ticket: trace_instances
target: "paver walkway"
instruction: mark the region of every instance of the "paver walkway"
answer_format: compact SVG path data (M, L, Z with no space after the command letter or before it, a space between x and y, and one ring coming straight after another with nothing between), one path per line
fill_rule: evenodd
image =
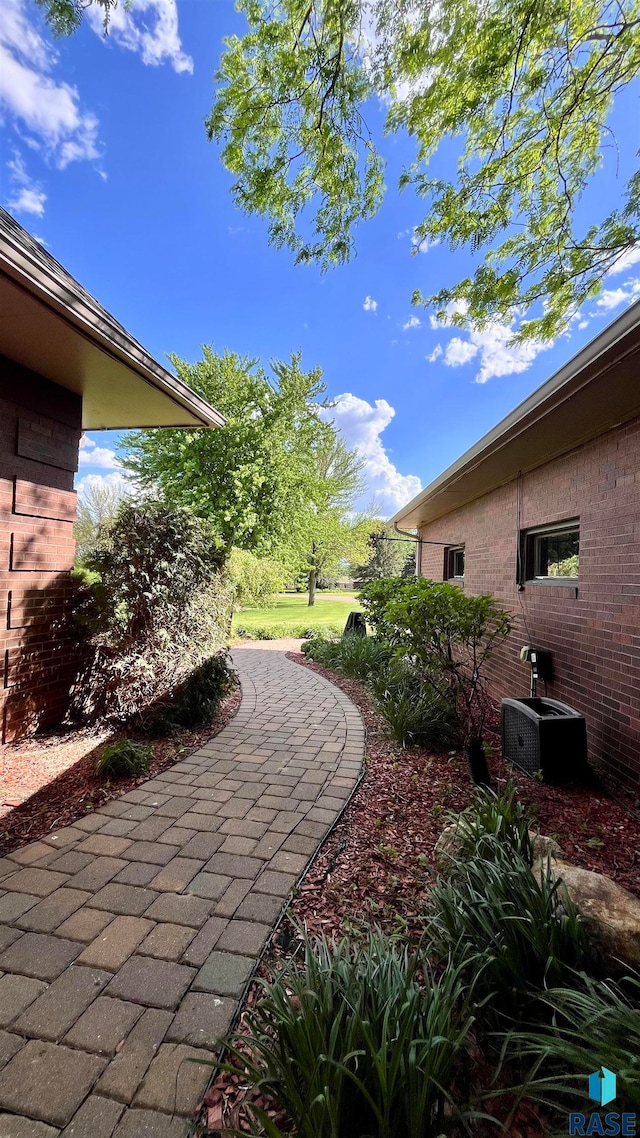
M197 752L135 790L0 861L0 1138L182 1138L211 1073L209 1068L184 1058L206 1059L235 1014L242 991L286 898L347 799L361 771L365 733L357 710L339 690L319 676L288 661L283 652L239 649L233 655L242 680L242 704L233 722Z

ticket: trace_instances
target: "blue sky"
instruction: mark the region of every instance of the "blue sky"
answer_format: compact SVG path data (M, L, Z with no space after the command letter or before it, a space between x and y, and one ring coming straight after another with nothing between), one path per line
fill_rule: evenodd
M314 267L295 267L289 253L268 247L265 224L233 209L229 179L204 131L223 36L243 31L243 20L226 0L134 0L129 10L119 6L107 41L92 13L72 38L53 41L33 0L2 0L0 19L0 201L160 360L170 351L194 360L203 342L269 361L301 348L305 366L321 365L343 434L367 459L368 497L375 492L383 512L390 513L425 485L640 295L640 257L630 257L605 283L605 290L553 346L526 351L508 346L509 329L498 324L482 331L435 328L428 312L410 307L414 287L426 294L465 275L474 267L469 253L439 246L411 256L413 228L424 216L418 200L395 189L399 172L412 158L411 142L401 137L385 140L388 194L380 214L357 231L358 256L351 264L323 275ZM582 206L586 219L594 203L616 205L638 149L638 84L627 89L612 117L620 153L610 147L597 188ZM118 478L115 433L93 433L83 448L80 477ZM367 118L374 133L380 134L384 109L372 104Z

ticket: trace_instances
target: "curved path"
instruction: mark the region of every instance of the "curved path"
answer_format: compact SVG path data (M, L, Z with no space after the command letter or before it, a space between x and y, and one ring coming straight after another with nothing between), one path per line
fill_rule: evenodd
M290 892L336 818L360 775L365 734L358 711L339 690L321 677L290 662L282 652L240 648L232 655L242 681L242 703L234 720L200 750L144 784L69 826L0 860L0 1138L182 1138L211 1073L209 1066L183 1062L188 1057L206 1059L232 1020L247 981Z

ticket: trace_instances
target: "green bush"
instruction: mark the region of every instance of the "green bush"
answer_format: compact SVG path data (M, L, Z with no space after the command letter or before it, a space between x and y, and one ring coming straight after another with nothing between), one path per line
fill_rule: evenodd
M494 650L509 634L512 624L510 614L498 607L491 596L468 596L458 587L445 582L437 583L420 578L409 581L394 578L370 583L361 592L361 599L367 616L378 636L390 644L400 657L408 657L440 699L453 708L474 782L489 783L489 775L483 748L483 730L489 703L484 683L485 664Z
M288 576L288 569L276 560L257 557L249 551L233 548L229 560L229 574L236 591L235 603L237 608L245 607L266 608L273 604L277 595L283 592Z
M452 701L426 683L418 670L408 660L394 659L380 673L373 683L376 705L392 736L403 747L420 746L439 751L449 750L460 743Z
M252 639L261 640L272 640L285 638L302 639L315 638L318 632L317 628L310 627L306 624L293 625L274 622L266 625L248 629L241 626L236 627L236 634L240 637L245 636ZM339 635L340 630L330 626L323 626L322 632L329 636Z
M386 617L388 606L395 600L399 593L409 582L401 577L397 576L372 581L360 588L359 593L359 600L364 611L367 623L372 627L377 638L385 642L391 643L394 629Z
M426 968L418 978L416 957L373 932L363 946L352 945L347 941L305 940L303 966L290 962L275 984L262 982L265 994L256 1007L244 1015L250 1034L237 1037L238 1057L245 1064L247 1043L254 1059L249 1064L248 1076L259 1091L285 1110L299 1138L366 1138L433 1138L463 1115L455 1099L456 1082L465 1066L465 1050L473 1021L467 1010L462 979L453 967L437 977ZM281 1132L264 1112L252 1107L269 1138L280 1138Z
M130 740L124 740L106 746L102 751L97 760L95 766L96 774L101 777L108 778L128 777L143 774L148 770L153 753L151 748Z
M591 966L593 959L585 926L548 863L533 872L526 860L498 835L484 834L479 855L468 861L459 859L451 867L451 876L435 885L428 900L425 923L425 946L431 960L434 954L443 964L453 959L474 986L476 999L483 1004L482 1021L504 1027L505 1022L539 1016L539 994L547 987L562 985L574 969Z
M205 660L151 709L143 727L151 734L164 734L184 729L193 730L211 722L217 714L223 699L234 687L235 675L226 652L221 652Z
M142 721L151 705L176 688L207 657L225 644L230 625L234 589L226 573L224 552L210 525L183 509L173 509L159 503L124 504L98 547L86 555L86 565L94 578L84 583L78 603L80 621L91 635L88 663L75 688L71 716L86 723L101 719L123 722ZM86 598L87 588L92 592L91 602Z

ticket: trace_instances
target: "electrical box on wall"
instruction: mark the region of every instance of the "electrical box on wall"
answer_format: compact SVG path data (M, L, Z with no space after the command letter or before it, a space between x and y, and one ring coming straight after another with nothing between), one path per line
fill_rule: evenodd
M550 651L531 645L524 645L520 652L520 657L523 662L528 662L531 667L531 674L533 682L539 680L546 682L553 680L553 657Z

